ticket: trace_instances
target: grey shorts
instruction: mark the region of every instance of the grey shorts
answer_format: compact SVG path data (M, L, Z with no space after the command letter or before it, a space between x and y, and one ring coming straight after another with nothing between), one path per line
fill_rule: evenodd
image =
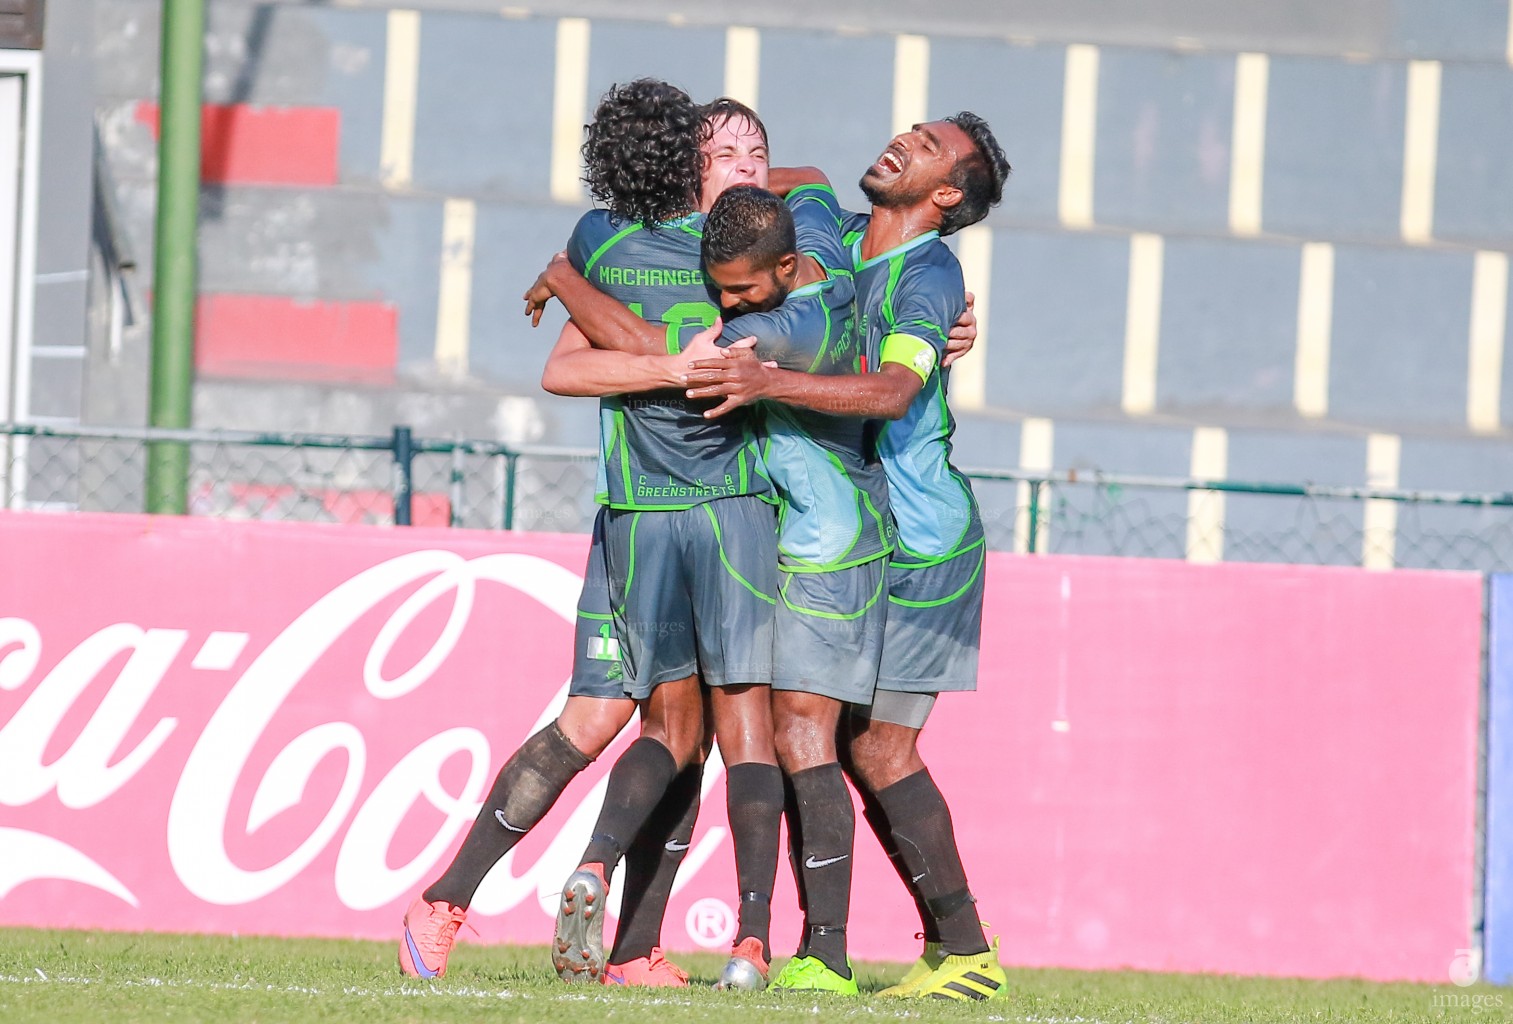
M699 673L707 686L771 683L774 613L778 583L775 509L754 495L714 499L685 510L651 511L609 510L605 516L605 546L614 629L618 638L627 694L641 700L660 684Z
M605 558L604 529L606 510L601 508L594 521L588 558L584 573L584 583L578 604L574 638L574 660L568 695L626 699L619 645L612 620L608 573Z
M986 545L979 545L938 564L910 568L891 563L888 572L889 603L878 689L928 694L976 689L981 635Z
M844 702L865 705L872 702L882 650L887 609L886 592L887 557L879 557L863 564L827 572L781 573L780 598L776 608L773 689L815 693Z

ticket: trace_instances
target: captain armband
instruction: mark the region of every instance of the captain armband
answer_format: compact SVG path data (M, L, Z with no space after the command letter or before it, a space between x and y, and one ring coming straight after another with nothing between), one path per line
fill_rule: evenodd
M894 333L885 337L881 344L880 364L895 363L905 366L918 375L922 382L927 382L937 363L937 352L932 345L911 335Z

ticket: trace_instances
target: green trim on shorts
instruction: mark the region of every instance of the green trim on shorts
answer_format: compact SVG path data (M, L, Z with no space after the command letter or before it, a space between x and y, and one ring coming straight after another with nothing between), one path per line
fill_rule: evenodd
M885 572L880 574L877 587L873 595L862 608L852 613L827 612L799 607L791 603L787 598L786 591L793 577L785 578L780 586L780 592L785 606L796 613L824 619L840 621L852 621L861 617L875 605L879 597L883 593L887 577Z
M629 502L617 502L610 500L607 494L601 494L598 504L616 511L639 512L663 512L686 511L717 500L735 497L753 498L774 506L779 504L779 498L768 492L728 495L712 495L699 501L685 504L652 505Z
M634 578L636 558L635 536L642 512L635 512L632 519L627 544L629 551L629 559L624 590L625 597L619 606L613 609L611 616L624 616Z
M710 502L706 502L702 505L714 532L716 539L721 561L727 572L754 595L767 603L775 605L777 599L762 592L741 575L730 563L723 548L722 534L715 513L709 507Z
M967 582L954 593L946 597L928 601L913 601L894 597L890 595L889 602L903 607L920 608L930 608L942 606L953 602L962 596L974 585L981 574L985 561L985 548L981 553L977 564Z
M971 544L964 547L953 548L950 552L940 556L926 556L909 549L901 540L897 542L895 553L901 553L916 557L921 560L910 562L890 561L890 567L906 569L926 568L945 563L979 548L985 546L986 539L984 535Z
M839 571L867 564L878 559L887 557L893 552L891 548L884 550L846 562L821 564L807 562L780 550L780 558L792 558L799 564L787 564L780 561L778 571L793 574L816 574Z

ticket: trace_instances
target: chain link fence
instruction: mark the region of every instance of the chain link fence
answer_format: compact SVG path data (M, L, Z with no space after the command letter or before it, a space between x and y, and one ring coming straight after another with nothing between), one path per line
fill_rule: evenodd
M414 438L404 426L385 436L0 425L0 497L8 508L67 511L143 512L148 448L157 443L188 448L188 513L226 518L588 532L595 510L596 453L587 449L523 446L467 439ZM1442 569L1513 572L1513 493L1430 492L1290 483L1251 483L1100 473L970 470L991 549L1023 552Z

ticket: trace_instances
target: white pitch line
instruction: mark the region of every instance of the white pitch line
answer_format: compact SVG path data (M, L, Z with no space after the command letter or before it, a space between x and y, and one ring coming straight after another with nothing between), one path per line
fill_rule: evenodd
M0 974L0 984L95 986L115 988L158 988L215 991L242 991L321 996L336 995L364 998L447 998L480 1001L541 999L548 1002L594 1002L609 1006L624 1005L624 991L611 990L589 994L567 989L554 995L539 995L509 990L492 990L462 986L441 988L413 984L375 989L353 986L323 988L308 986L200 981L195 979L167 979L151 978L110 981L85 977L60 975L37 977ZM919 1014L902 1006L890 1013L891 1008L869 1001L843 1010L827 1011L829 1017L910 1020ZM998 1022L1015 1021L1024 1024L1117 1024L1103 1019L1079 1016L1067 1017L1015 1016L991 1015L983 1019ZM635 1000L635 1005L664 1005L690 1008L707 1006L706 1001L660 994Z

